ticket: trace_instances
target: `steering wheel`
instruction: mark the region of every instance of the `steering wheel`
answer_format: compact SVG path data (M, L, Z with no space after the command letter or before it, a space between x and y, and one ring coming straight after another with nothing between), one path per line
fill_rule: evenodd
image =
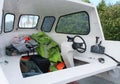
M85 40L80 36L75 36L73 39L73 44L72 45L73 49L77 50L78 52L83 53L85 52L87 47L86 44Z

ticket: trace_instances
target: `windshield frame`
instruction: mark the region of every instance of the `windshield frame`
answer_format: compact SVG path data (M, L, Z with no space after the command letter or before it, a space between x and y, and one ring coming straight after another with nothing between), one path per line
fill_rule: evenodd
M0 34L3 32L3 22L4 16L3 18L4 14L4 11L2 9L1 16L1 21L0 26L1 24L0 31L1 29Z

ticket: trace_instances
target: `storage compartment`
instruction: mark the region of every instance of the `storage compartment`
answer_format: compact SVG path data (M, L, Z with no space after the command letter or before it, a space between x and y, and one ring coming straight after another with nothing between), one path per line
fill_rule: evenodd
M23 77L27 77L37 75L44 73L45 73L49 72L50 62L47 58L44 58L38 55L30 55L28 56L23 56L21 59L20 64L21 70Z
M82 61L77 59L73 59L74 63L75 66L84 65L84 64L88 64L88 62Z
M49 71L50 63L49 59L41 57L42 56L36 55L31 55L31 60L35 62L38 66L40 70L44 73L48 72Z
M21 60L20 64L21 70L23 77L28 77L36 75L42 74L42 72L34 62L29 60L30 61Z

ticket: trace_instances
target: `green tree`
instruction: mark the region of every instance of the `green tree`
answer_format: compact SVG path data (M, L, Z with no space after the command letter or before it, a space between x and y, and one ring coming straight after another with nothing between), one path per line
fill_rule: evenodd
M106 39L111 40L120 40L120 10L119 12L120 8L120 3L116 3L115 5L108 5L107 7L104 0L102 0L100 4L97 6L98 10L98 11L100 18L104 33Z
M98 8L97 6L98 10L99 11L105 11L107 6L106 5L105 1L103 0L98 4Z
M88 3L90 3L90 1L88 0L81 0Z

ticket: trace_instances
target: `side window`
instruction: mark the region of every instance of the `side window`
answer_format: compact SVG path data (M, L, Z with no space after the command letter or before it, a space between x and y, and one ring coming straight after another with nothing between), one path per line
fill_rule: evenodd
M5 32L9 32L13 30L14 26L14 22L15 16L12 14L6 14L5 17Z
M0 12L0 34L2 31L2 14Z
M55 21L55 17L51 16L46 16L44 19L41 29L42 29L42 31L46 32L50 32Z
M35 15L23 15L20 17L19 26L21 28L31 28L31 29L36 27L38 22L39 17Z
M75 13L63 16L61 16L56 27L56 32L60 33L73 34L87 35L90 31L89 16L86 12L78 12L80 13Z

